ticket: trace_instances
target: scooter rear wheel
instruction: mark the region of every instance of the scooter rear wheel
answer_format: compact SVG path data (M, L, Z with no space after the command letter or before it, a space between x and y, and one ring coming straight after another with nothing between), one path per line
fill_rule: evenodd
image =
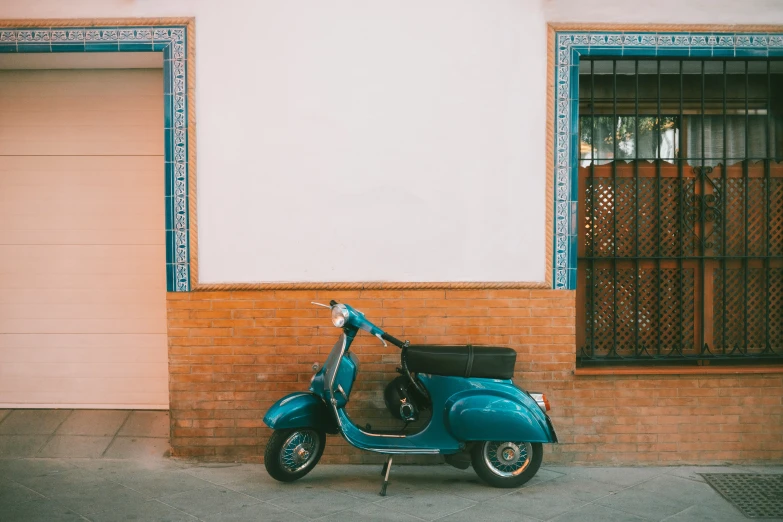
M267 443L265 454L265 466L269 475L279 481L286 482L291 482L303 477L313 469L320 459L325 447L325 432L310 428L294 428L296 429L275 430Z
M471 463L478 476L491 486L505 488L512 488L521 486L531 479L537 472L542 462L543 454L542 443L537 443L502 441L484 441L474 445L471 456Z

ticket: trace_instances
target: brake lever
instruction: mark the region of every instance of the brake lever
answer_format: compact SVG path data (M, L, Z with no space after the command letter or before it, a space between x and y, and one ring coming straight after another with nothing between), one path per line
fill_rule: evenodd
M386 347L388 346L386 342L381 336L381 334L377 334L376 332L375 336L383 343L384 347Z

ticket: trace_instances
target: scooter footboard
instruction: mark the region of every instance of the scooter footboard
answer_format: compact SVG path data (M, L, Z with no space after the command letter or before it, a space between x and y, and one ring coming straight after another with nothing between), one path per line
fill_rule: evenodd
M452 402L446 416L449 430L456 439L464 441L516 441L550 443L557 441L557 437L545 413L541 411L537 404L525 394L510 396L503 394L488 394L484 391L479 393L463 395Z
M334 434L338 432L336 422L332 413L322 399L315 394L302 392L290 394L277 401L267 412L263 420L266 425L274 429L304 428L309 427L321 429L328 433Z

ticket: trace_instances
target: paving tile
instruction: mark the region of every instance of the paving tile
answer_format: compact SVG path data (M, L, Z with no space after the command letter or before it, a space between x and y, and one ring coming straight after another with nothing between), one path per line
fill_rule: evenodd
M632 489L646 492L651 495L660 495L675 500L693 503L701 503L711 501L722 497L709 485L705 482L699 482L675 476L667 475L662 475L637 485L632 488Z
M542 483L534 484L528 483L521 489L524 491L531 490L537 492L547 492L552 495L566 495L585 502L589 502L622 490L625 487L598 481L591 480L589 476L563 475L559 478Z
M112 437L117 434L120 427L132 412L125 410L74 410L73 412L57 430L56 435L74 435L105 436Z
M558 522L570 522L574 520L579 520L579 522L645 522L649 519L647 519L607 507L594 504L589 504L574 511L563 514L551 520Z
M42 495L18 483L5 479L0 479L0 516L6 508L12 505L33 500L40 500L44 498Z
M58 503L53 501L44 499L17 504L4 509L2 513L2 522L56 522L75 521L84 522L83 518L77 514Z
M69 469L57 470L37 475L14 477L14 480L39 493L47 497L53 497L62 494L67 494L74 491L78 491L97 484L104 481L92 472L73 467Z
M740 466L741 469L737 469L737 467L731 468L729 472L736 473L746 473L744 472L753 473L778 474L783 474L783 466L777 465L748 466L747 466L742 465L744 466ZM713 473L717 471L704 471L704 473Z
M233 483L228 484L221 486L250 496L262 500L269 500L285 493L287 490L301 488L306 484L305 479L301 479L293 483L286 483L280 482L267 476L266 478L246 478Z
M750 519L748 519L732 506L727 503L725 509L717 509L702 505L694 505L670 517L663 519L667 522L746 522Z
M223 463L225 464L201 464L189 468L185 471L194 476L216 484L229 484L259 477L266 477L272 480L263 465L255 464ZM308 479L314 472L307 476Z
M99 482L85 485L79 488L71 488L54 491L48 497L73 511L82 515L89 515L93 513L108 511L121 511L131 505L142 503L145 499L142 495L121 485L108 481Z
M439 491L443 491L464 498L474 501L481 502L493 499L514 493L514 489L498 488L492 487L485 483L474 473L467 473L454 478L445 479L431 484L431 488Z
M525 485L527 487L557 479L564 477L565 473L555 470L550 469L540 468L534 477L528 481Z
M193 516L154 500L128 505L117 511L105 511L89 515L89 519L94 522L125 522L137 520L144 521L173 522L198 522L197 518Z
M231 512L247 506L261 502L253 497L218 486L214 487L210 486L199 490L190 491L162 497L158 501L181 510L200 518L224 512Z
M117 435L123 436L150 437L169 438L170 434L170 420L168 411L133 411L125 422Z
M100 458L112 440L112 437L77 436L61 435L54 435L38 453L36 457L53 458Z
M229 511L225 511L214 515L207 516L202 519L206 522L243 522L252 521L275 522L290 522L304 521L308 519L292 512L268 503L258 503Z
M362 505L363 501L354 497L321 487L315 487L297 483L295 487L286 488L273 498L267 501L268 502L282 508L287 509L305 517L317 518Z
M327 465L316 469L303 479L296 482L310 486L325 487L350 496L373 502L383 499L379 495L382 482L379 466L337 466ZM417 490L423 488L422 484L430 485L433 481L433 477L425 475L406 473L403 471L411 467L392 468L390 477L389 494L392 490L398 493Z
M624 490L612 495L595 500L595 503L601 505L629 513L644 518L652 520L660 520L664 518L680 512L696 503L688 500L677 500L661 496L652 495L648 492L635 488Z
M163 471L170 471L185 470L193 464L169 458L147 459L132 460L124 459L113 459L104 457L100 459L73 459L66 461L76 467L93 472L97 475L111 480L113 477L122 476L132 473L153 473Z
M325 484L327 488L365 501L374 502L383 499L379 494L381 487L382 479L378 474L370 478L366 477L345 478L340 480L336 480L331 483ZM406 485L397 480L392 479L388 487L388 494L418 489L411 485Z
M11 412L11 410L5 409L0 409L0 424L6 416Z
M124 437L117 436L103 455L107 458L116 459L140 459L161 458L167 455L170 451L170 446L169 439L164 438Z
M544 520L557 516L585 505L585 501L573 497L564 492L558 495L540 486L523 488L510 495L500 497L492 501L497 506L511 512Z
M414 517L400 512L389 510L375 504L368 504L343 511L318 519L319 521L332 522L362 522L370 520L382 522L421 522L421 518Z
M666 472L666 468L654 467L615 467L589 468L575 467L570 469L568 474L579 476L589 476L590 479L617 485L628 487L653 478Z
M114 481L132 489L150 499L154 499L169 495L200 489L211 486L212 484L181 471L166 471L154 473L150 472L137 472L115 477Z
M51 435L69 415L72 410L13 410L0 424L0 435Z
M526 516L519 513L515 513L499 507L492 502L484 502L439 519L438 522L494 522L498 521L533 522L539 522L538 519Z
M63 459L35 459L25 458L23 459L16 459L0 460L0 477L4 477L12 480L19 481L19 479L47 475L77 469L71 460Z
M706 483L706 482L700 474L703 473L736 473L740 472L737 467L725 466L685 466L683 467L676 467L666 468L664 472L667 475L671 475L699 482ZM747 467L743 467L742 469L747 469Z
M474 481L479 479L472 470L459 470L449 467L424 466L420 469L415 466L400 466L391 470L390 481L398 485L403 484L416 490L421 489L444 489L450 485L459 483L480 484ZM372 470L369 480L380 488L380 472L377 468Z
M49 435L0 435L0 458L33 457L44 445L48 441Z
M385 509L389 509L427 520L434 520L467 508L477 504L470 500L443 492L430 489L424 489L401 493L397 491L390 489L386 498L376 504Z

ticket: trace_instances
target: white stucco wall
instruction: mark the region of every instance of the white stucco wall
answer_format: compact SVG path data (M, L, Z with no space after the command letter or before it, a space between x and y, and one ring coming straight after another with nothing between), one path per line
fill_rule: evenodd
M460 281L543 280L545 272L545 171L546 21L697 23L783 23L783 1L676 0L608 2L591 0L429 0L398 2L374 0L170 0L0 1L0 18L196 16L197 29L198 213L200 282L303 281Z

